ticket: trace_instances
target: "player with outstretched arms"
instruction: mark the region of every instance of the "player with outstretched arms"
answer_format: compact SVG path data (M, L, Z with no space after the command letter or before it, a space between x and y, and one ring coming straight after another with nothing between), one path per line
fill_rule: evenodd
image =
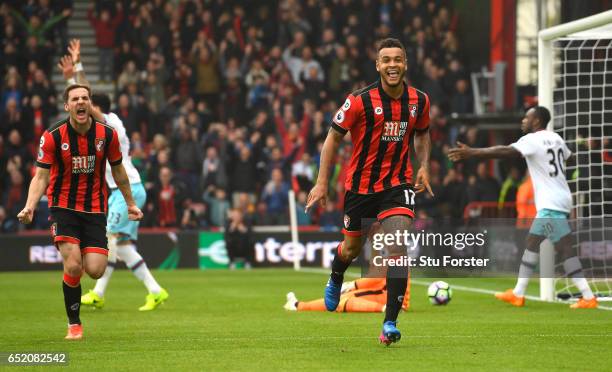
M322 150L320 168L316 184L309 193L306 210L318 203L325 205L327 198L329 175L333 157L346 133L350 131L353 144L353 151L345 183L346 190L344 208L344 241L339 245L332 263L332 270L324 295L325 304L328 311L335 311L339 303L344 273L352 262L360 253L362 246L362 219L375 218L381 221L384 231L388 233L407 230L414 215L414 194L426 189L431 193L428 168L431 144L428 130L429 124L429 99L427 95L404 82L407 65L405 49L399 40L390 38L379 41L376 68L379 73L379 80L367 87L349 95L345 102L335 115ZM387 345L400 339L401 335L396 323L408 282L408 267L394 266L387 269L387 302L380 341ZM414 137L415 152L420 164L413 188L410 141ZM393 255L406 255L406 247L394 246L385 248Z
M524 305L526 288L530 277L538 263L540 243L547 238L554 244L555 249L564 259L563 266L567 275L582 294L582 298L570 307L574 309L581 308L595 308L599 305L584 277L581 263L573 250L574 239L568 221L572 205L572 199L565 173L565 162L572 154L561 137L556 133L545 129L551 118L550 112L544 107L538 106L528 110L523 118L521 128L525 135L516 142L508 146L496 146L485 148L471 148L461 143L456 148L449 150L448 157L455 162L471 158L489 159L494 158L513 158L524 157L533 183L537 213L526 240L526 246L519 269L519 275L515 288L495 295L498 299L520 307Z
M139 308L140 312L153 310L169 298L168 292L158 284L148 268L142 256L137 252L135 244L137 240L139 221L129 221L126 212L126 206L118 191L117 187L107 167L106 181L111 191L107 220L107 229L109 241L109 248L108 265L103 276L98 279L94 288L80 298L82 304L102 308L105 303L104 295L116 264L117 256L121 259L137 278L144 283L148 291L145 304ZM139 174L132 162L129 154L130 142L123 124L117 115L109 111L111 104L108 96L104 94L93 94L92 99L92 115L117 130L124 167L128 176L132 193L139 208L143 207L146 201L146 193ZM70 56L64 56L58 65L66 80L75 79L78 83L86 82L84 71L80 60L80 40L71 40L69 47Z

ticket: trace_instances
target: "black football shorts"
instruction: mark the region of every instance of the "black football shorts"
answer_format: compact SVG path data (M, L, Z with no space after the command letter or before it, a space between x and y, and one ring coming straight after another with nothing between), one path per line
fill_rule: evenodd
M344 227L342 231L345 235L354 236L360 236L362 232L362 219L376 219L381 221L388 217L396 215L405 215L414 218L414 205L415 193L411 184L404 184L377 193L369 194L358 194L348 191L345 194L344 207Z
M108 255L107 239L106 234L106 216L102 213L88 213L59 208L55 207L50 209L51 219L51 232L55 246L62 242L67 242L79 244L82 254L93 253L98 253Z

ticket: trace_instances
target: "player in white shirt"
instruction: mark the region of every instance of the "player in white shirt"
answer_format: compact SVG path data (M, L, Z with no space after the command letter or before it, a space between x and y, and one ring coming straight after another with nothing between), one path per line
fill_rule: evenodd
M153 310L168 298L168 292L159 285L152 275L142 257L137 251L135 244L137 240L139 222L128 220L125 202L119 197L120 193L111 175L107 170L106 175L106 181L111 191L108 203L107 228L109 239L109 252L108 263L105 273L96 283L95 288L81 297L81 304L90 305L100 308L104 306L104 294L116 264L117 257L122 260L137 278L144 283L149 293L146 297L146 303L138 310L143 311ZM110 112L110 98L104 94L92 94L92 101L93 114L96 119L102 119L117 131L124 165L128 176L133 196L139 208L143 208L146 201L146 193L137 169L133 165L129 151L130 147L130 142L123 124L117 115Z
M455 162L471 158L489 159L494 158L513 158L524 157L533 183L537 213L526 240L526 248L523 254L516 287L496 294L496 298L516 306L524 306L525 293L529 279L539 261L539 247L544 239L549 239L554 245L556 250L564 260L563 266L567 275L581 292L583 297L570 308L597 308L597 302L583 274L582 266L573 249L574 238L569 225L568 220L572 205L572 198L565 174L565 162L572 155L564 141L557 133L545 129L551 117L546 107L538 106L527 111L522 121L521 130L526 134L516 142L508 146L496 146L485 148L471 148L459 142L458 147L448 151L449 159Z
M153 277L142 257L137 251L135 244L137 239L139 222L127 220L127 208L124 201L120 200L116 183L107 169L106 180L111 192L108 202L107 229L109 250L108 263L105 273L96 283L95 288L81 297L81 303L85 305L91 305L101 309L104 305L104 296L106 288L111 277L118 257L122 260L138 279L143 282L149 292L144 305L138 309L144 311L153 310L169 297L168 292L160 286ZM118 133L123 161L128 177L132 193L139 208L143 208L146 201L146 193L138 172L131 161L131 157L129 153L130 143L124 125L117 115L110 112L110 98L106 95L94 94L92 98L92 114L96 120L102 121L114 128ZM58 67L69 84L77 82L88 85L80 58L80 43L79 39L72 39L68 48L70 54L61 58Z

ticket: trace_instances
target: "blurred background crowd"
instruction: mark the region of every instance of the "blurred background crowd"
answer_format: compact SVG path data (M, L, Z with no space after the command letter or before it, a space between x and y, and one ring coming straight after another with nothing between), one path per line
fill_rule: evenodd
M436 198L421 193L417 200L418 218L463 218L465 206L474 201L513 202L524 175L524 167L509 166L501 172L505 179L493 178L490 163L468 162L453 168L444 152L458 140L475 147L489 145L489 137L482 130L453 123L452 114L471 114L473 107L467 60L454 32L461 20L454 14L451 0L289 0L273 1L185 0L154 0L150 1L95 1L88 10L88 20L95 33L99 69L98 80L91 81L95 90L97 83L114 83L113 110L122 119L131 140L132 159L139 170L149 195L142 226L193 229L288 224L288 189L296 191L299 225L318 225L327 230L341 229L345 173L352 149L348 135L337 156L329 186L330 198L328 205L309 214L303 212L307 194L317 177L320 152L333 115L347 94L378 79L374 63L378 38L398 37L407 48L409 83L429 94L432 102L430 131L432 141L431 182ZM0 6L0 71L2 78L0 110L0 229L7 232L22 229L14 218L25 202L40 133L62 114L57 95L65 86L53 86L50 76L68 41L67 20L73 16L73 1L28 0L3 2ZM47 224L43 200L33 228L45 228Z

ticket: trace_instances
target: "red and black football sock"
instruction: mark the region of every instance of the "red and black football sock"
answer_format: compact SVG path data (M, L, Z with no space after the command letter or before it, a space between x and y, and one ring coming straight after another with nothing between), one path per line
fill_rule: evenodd
M401 309L407 287L408 275L408 268L405 266L392 266L388 268L386 281L387 289L387 301L384 322L389 321L396 321L400 310Z
M337 250L336 254L333 259L331 266L332 271L331 274L331 280L336 284L342 284L343 280L344 273L350 265L351 261L346 262L341 256L342 247L342 243L340 243Z
M81 296L82 292L80 282L80 277L73 277L64 273L63 288L65 307L68 319L70 324L80 324L80 306Z

